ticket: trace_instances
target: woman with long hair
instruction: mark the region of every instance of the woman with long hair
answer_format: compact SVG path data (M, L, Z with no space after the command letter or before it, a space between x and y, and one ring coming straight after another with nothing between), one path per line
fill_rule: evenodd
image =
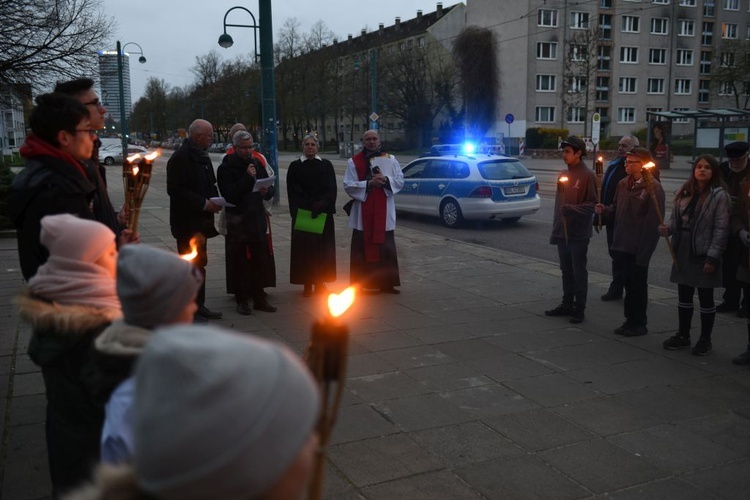
M678 284L678 333L663 342L663 347L670 350L691 347L690 332L694 309L693 296L697 287L701 317L701 335L691 352L696 355L707 355L712 349L711 336L715 318L714 288L722 286L721 258L728 238L731 201L720 172L718 159L711 155L702 155L694 162L690 177L676 193L671 217L667 223L659 227L659 234L663 236L672 235L677 261L672 267L670 281Z

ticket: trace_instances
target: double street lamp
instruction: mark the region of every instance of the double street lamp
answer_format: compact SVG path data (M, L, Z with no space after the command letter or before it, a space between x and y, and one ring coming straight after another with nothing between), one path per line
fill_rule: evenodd
M119 99L120 123L122 142L123 162L127 158L128 140L128 124L125 112L125 102L123 76L123 49L129 45L136 45L141 52L133 52L140 55L138 61L142 64L147 62L140 45L134 42L128 42L123 47L118 39L116 46L117 50L118 82L119 86Z
M265 145L265 156L276 176L275 185L274 204L278 204L280 197L280 191L278 169L277 128L274 74L272 18L271 9L271 0L259 0L259 21L256 22L255 16L246 8L239 6L232 7L225 13L223 25L224 32L219 38L218 42L221 47L228 48L234 44L232 38L227 32L226 27L234 27L249 28L254 30L255 62L260 55L261 71L262 109L262 138ZM252 20L253 24L227 24L227 16L235 9L243 10L249 14ZM257 32L260 36L260 54L258 52Z

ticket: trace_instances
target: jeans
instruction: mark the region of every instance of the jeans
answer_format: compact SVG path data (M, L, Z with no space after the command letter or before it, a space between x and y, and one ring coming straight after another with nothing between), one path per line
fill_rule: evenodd
M563 304L577 307L582 309L586 308L588 282L587 259L587 253L590 239L589 238L577 240L571 240L567 243L558 243L558 253L563 285Z

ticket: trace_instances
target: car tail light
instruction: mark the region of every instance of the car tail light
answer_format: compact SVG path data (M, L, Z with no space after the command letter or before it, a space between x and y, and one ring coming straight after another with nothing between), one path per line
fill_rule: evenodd
M489 186L479 186L473 190L469 196L471 198L491 198L492 194L492 188Z

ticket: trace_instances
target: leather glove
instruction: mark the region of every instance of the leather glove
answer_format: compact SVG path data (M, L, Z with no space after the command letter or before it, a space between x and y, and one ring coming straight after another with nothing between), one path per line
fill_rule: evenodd
M743 244L747 247L750 247L750 234L747 230L743 229L741 229L738 234L739 238Z

